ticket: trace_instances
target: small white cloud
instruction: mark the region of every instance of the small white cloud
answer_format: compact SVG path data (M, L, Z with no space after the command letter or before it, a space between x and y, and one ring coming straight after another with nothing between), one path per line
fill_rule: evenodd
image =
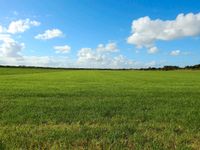
M150 49L155 46L154 45L157 40L164 40L162 41L172 40L185 37L189 37L196 36L200 34L200 13L197 14L189 13L185 15L183 14L179 14L176 18L175 20L159 20L161 19L152 20L150 17L146 16L133 21L132 26L132 32L131 36L128 37L127 42L130 44L136 45L139 49L140 48L144 47Z
M173 56L177 56L181 54L181 51L179 50L174 50L170 52L170 55Z
M154 54L158 52L158 48L154 46L154 47L149 48L148 51L149 54Z
M113 42L111 43L109 43L105 45L103 44L99 44L97 48L97 51L102 52L117 52L118 51L117 44Z
M58 29L53 29L51 30L46 30L43 34L39 34L35 36L35 39L46 40L56 38L58 37L62 37L64 35L62 31Z
M71 49L71 47L67 45L63 45L65 46L54 46L54 48L56 51L56 53L69 53L69 52Z
M26 20L22 20L12 21L9 25L7 31L9 33L13 34L20 33L24 32L29 29L33 26L39 26L40 24L40 22L36 21L32 21L29 19L24 19Z

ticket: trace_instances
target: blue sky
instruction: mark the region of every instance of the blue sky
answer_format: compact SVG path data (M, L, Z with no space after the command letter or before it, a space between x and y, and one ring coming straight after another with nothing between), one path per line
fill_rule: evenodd
M154 66L158 67L165 65L181 65L179 66L191 65L200 63L200 1L194 0L183 1L177 0L117 0L60 0L56 1L42 0L0 0L0 64L5 65L16 65L66 67L87 67L110 68L134 68ZM134 26L131 22L135 22Z

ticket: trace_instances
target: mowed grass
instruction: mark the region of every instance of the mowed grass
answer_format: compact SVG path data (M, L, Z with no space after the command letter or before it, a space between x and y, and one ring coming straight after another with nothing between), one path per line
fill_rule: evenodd
M0 149L143 149L200 149L200 71L111 71L89 70L71 70L37 69L0 68Z

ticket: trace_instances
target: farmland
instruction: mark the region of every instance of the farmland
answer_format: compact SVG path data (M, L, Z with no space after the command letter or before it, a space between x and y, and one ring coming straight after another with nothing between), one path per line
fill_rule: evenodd
M17 68L0 68L0 149L199 149L200 145L200 71L183 70L171 71L140 71L126 70L122 71L118 70L72 70Z

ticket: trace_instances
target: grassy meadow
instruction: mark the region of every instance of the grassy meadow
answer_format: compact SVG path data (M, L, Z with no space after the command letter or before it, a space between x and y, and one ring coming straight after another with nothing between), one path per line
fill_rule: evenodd
M131 71L87 70L68 70L46 69L14 68L0 68L0 149L94 149L124 149L143 150L178 149L183 150L200 149L200 71L191 71L187 70L181 71Z

